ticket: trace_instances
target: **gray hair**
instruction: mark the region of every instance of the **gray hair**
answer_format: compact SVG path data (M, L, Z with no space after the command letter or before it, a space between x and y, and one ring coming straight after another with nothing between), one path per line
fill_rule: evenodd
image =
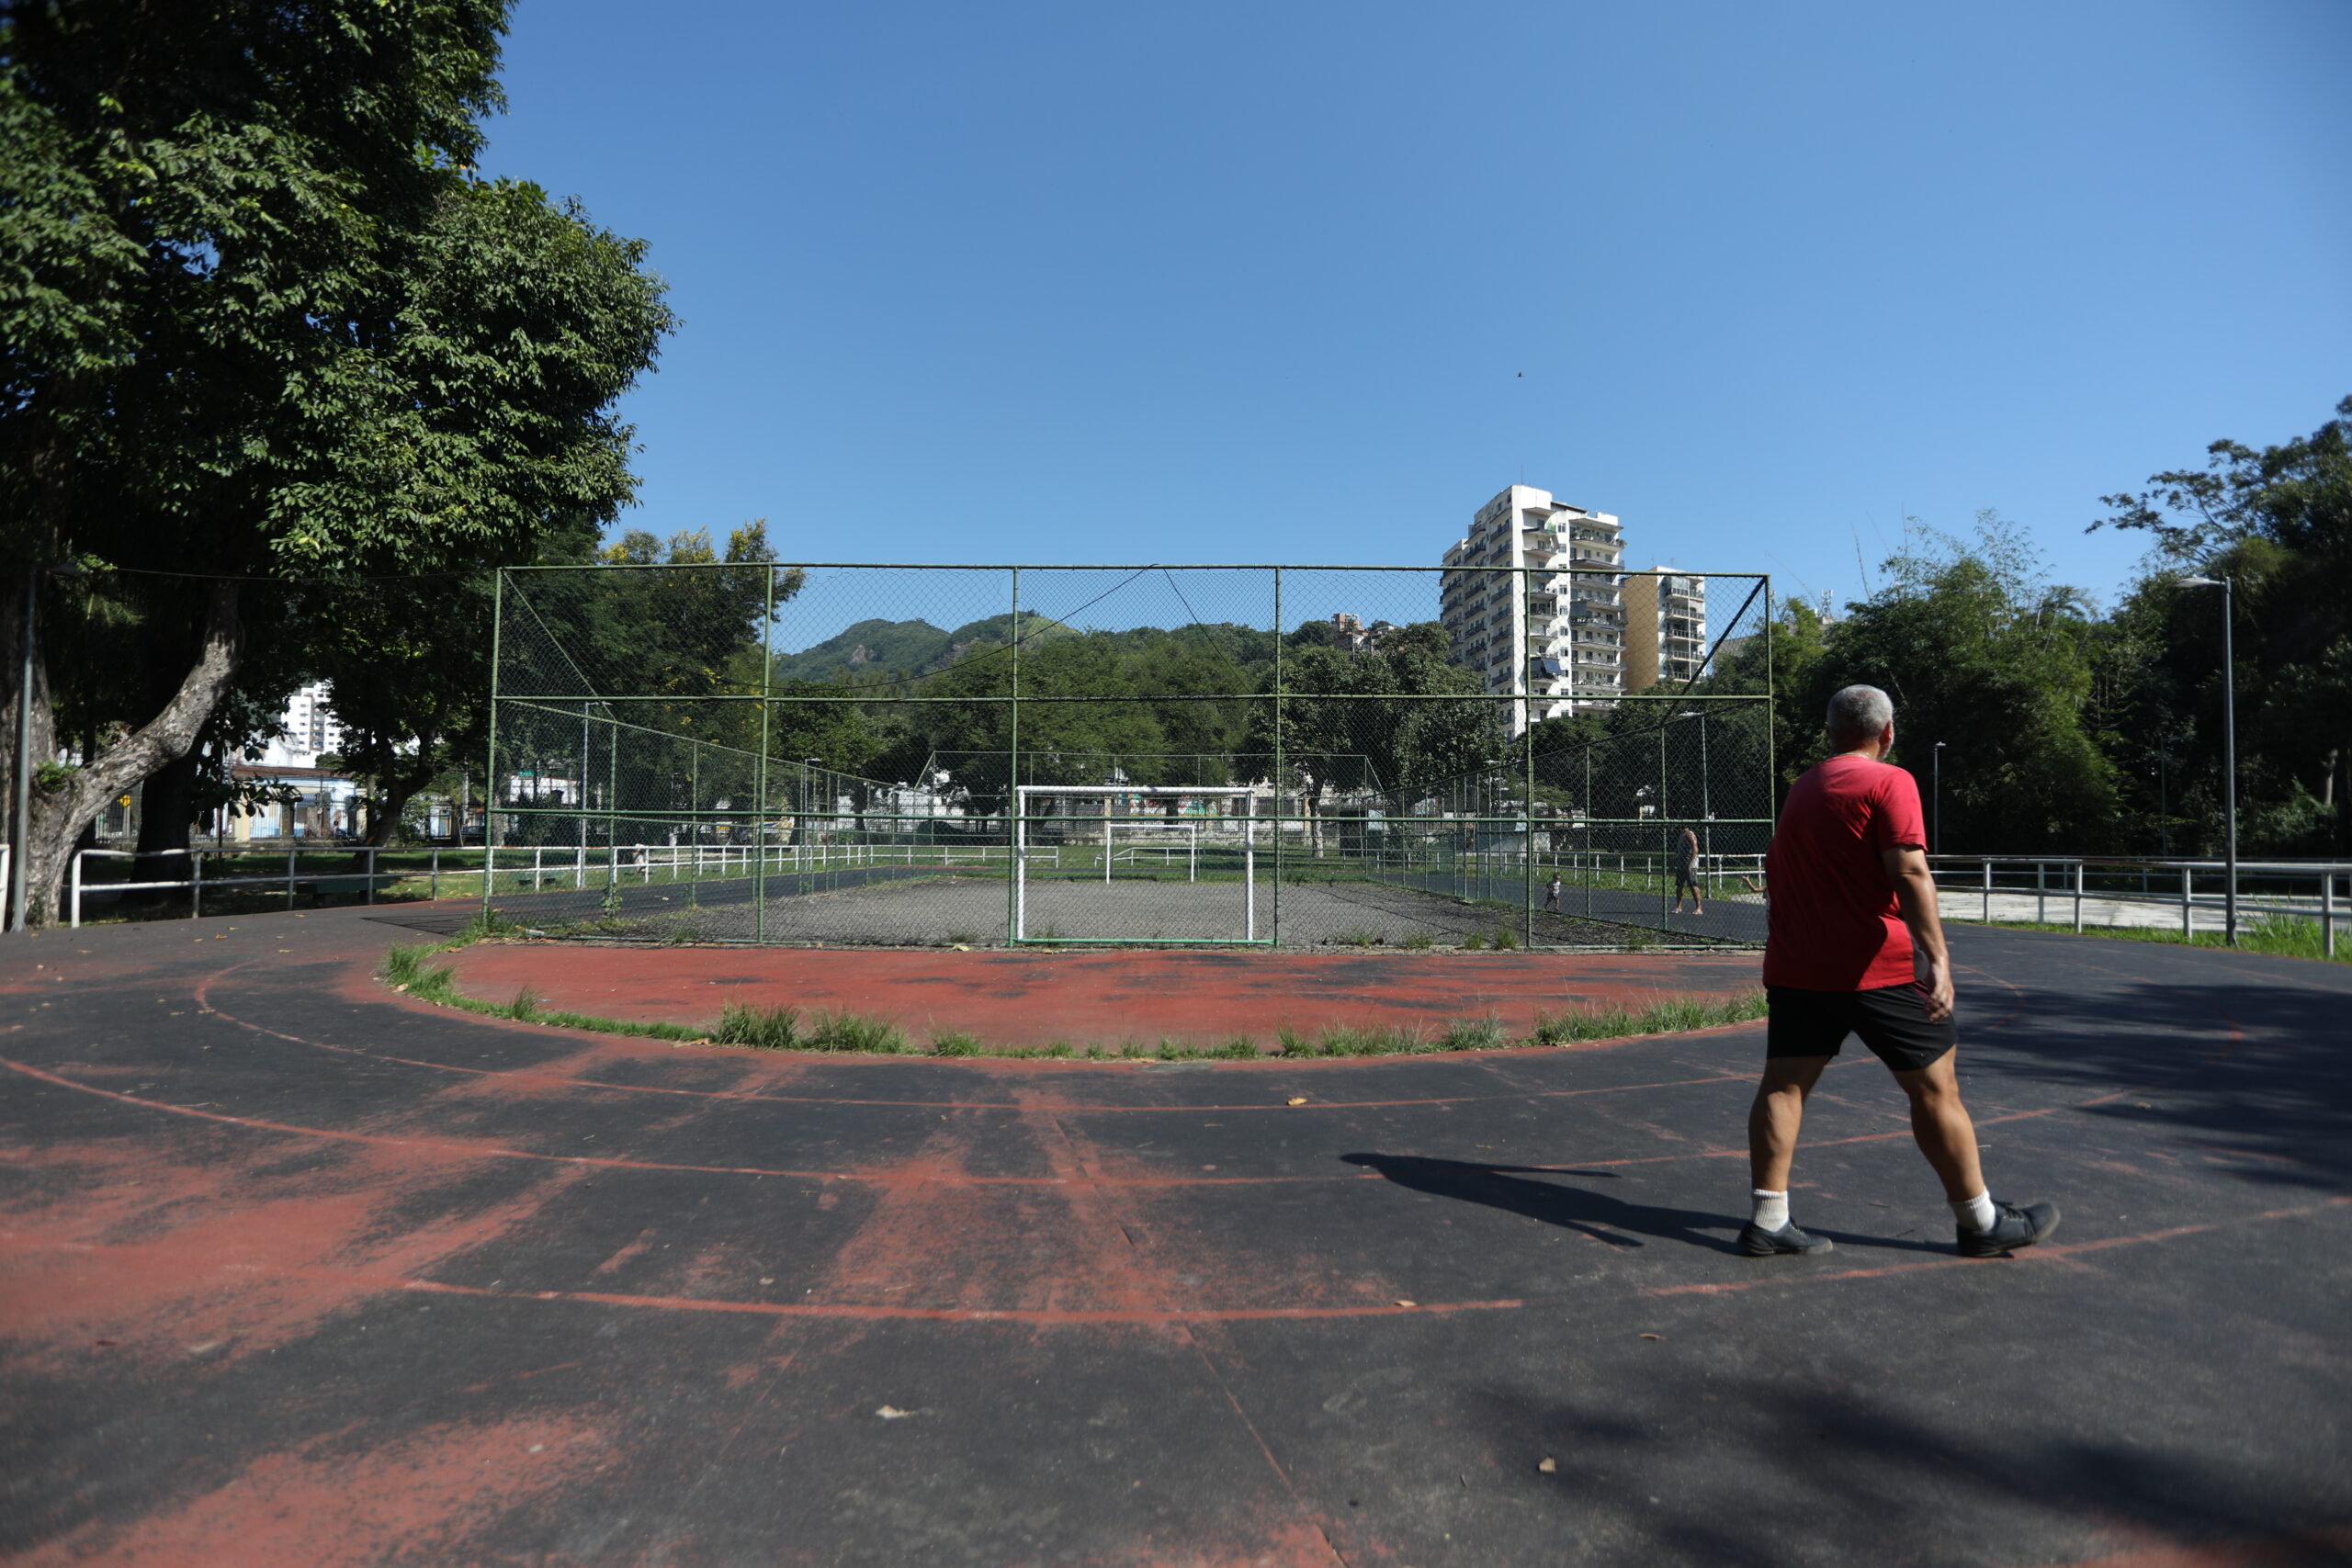
M1855 746L1876 737L1894 720L1894 702L1882 689L1867 684L1852 684L1838 691L1829 700L1826 712L1827 731L1831 743L1842 747Z

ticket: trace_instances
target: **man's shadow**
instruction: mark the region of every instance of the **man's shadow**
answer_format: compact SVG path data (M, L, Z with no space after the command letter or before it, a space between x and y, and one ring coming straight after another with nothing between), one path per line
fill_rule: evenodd
M1655 1236L1721 1253L1742 1255L1735 1238L1743 1223L1737 1216L1634 1203L1571 1186L1524 1179L1530 1175L1620 1180L1619 1173L1567 1168L1504 1166L1374 1153L1357 1153L1341 1156L1343 1161L1370 1168L1399 1186L1449 1199L1477 1203L1577 1231L1618 1247L1645 1246L1634 1235ZM1807 1229L1841 1244L1906 1252L1946 1253L1951 1249L1929 1242L1827 1230L1809 1224Z
M1654 1236L1729 1255L1739 1252L1734 1239L1742 1221L1719 1213L1633 1203L1573 1186L1527 1179L1529 1175L1619 1180L1618 1173L1560 1168L1500 1166L1400 1155L1357 1153L1341 1156L1344 1161L1371 1168L1396 1184L1442 1198L1477 1203L1576 1231L1621 1248L1643 1247L1637 1236Z

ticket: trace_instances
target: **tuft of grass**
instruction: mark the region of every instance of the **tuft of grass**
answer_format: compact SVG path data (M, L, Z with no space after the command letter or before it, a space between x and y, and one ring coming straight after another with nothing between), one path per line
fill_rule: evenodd
M1490 1049L1510 1044L1510 1040L1499 1018L1491 1014L1478 1020L1456 1020L1448 1021L1438 1043L1438 1049L1452 1051Z
M1423 1053L1434 1048L1420 1029L1402 1026L1378 1026L1367 1028L1345 1025L1330 1025L1310 1040L1285 1031L1281 1037L1282 1055L1309 1057L1341 1057Z
M1667 997L1638 1010L1614 1005L1537 1012L1535 1043L1563 1046L1580 1042L1693 1030L1751 1021L1766 1015L1765 993L1756 989L1728 998L1692 996Z
M1459 943L1460 951L1482 951L1486 945L1486 940L1482 933L1473 931L1464 934Z
M1417 931L1407 936L1401 945L1409 950L1426 950L1433 947L1433 938L1428 931Z
M1518 933L1507 927L1498 929L1493 937L1493 946L1499 951L1510 951L1518 949L1520 945Z
M760 1007L730 1002L724 1005L718 1022L710 1030L708 1036L715 1043L764 1049L792 1049L801 1044L798 1031L800 1010L787 1006Z
M978 1038L967 1032L948 1032L933 1035L931 1044L933 1052L935 1055L953 1057L968 1057L981 1055L983 1048Z
M1208 1054L1214 1057L1231 1060L1255 1060L1261 1055L1254 1041L1247 1035L1236 1035Z
M851 1012L820 1010L810 1015L798 1044L805 1049L876 1054L905 1054L910 1049L902 1033L885 1020Z

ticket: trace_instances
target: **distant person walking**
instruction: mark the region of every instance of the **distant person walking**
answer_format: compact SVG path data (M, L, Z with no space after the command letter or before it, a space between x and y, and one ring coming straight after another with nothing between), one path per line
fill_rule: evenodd
M1544 909L1547 912L1562 912L1561 902L1563 881L1561 874L1555 870L1551 876L1547 885Z
M1766 1068L1749 1115L1753 1212L1738 1241L1753 1256L1826 1253L1834 1244L1799 1229L1791 1219L1788 1186L1806 1096L1850 1032L1887 1065L1909 1099L1914 1138L1946 1189L1963 1256L1987 1257L2045 1239L2060 1220L2054 1205L1996 1203L1984 1186L1973 1124L1960 1095L1955 1070L1957 1027L1951 966L1928 863L1917 784L1908 773L1883 762L1894 745L1894 704L1876 687L1853 684L1834 694L1827 707L1827 729L1834 753L1792 785L1768 852L1769 934L1763 969L1769 1010Z
M1680 831L1680 842L1677 847L1673 913L1679 914L1685 887L1689 889L1694 915L1703 914L1702 895L1696 876L1700 850L1699 840L1694 831L1687 827Z

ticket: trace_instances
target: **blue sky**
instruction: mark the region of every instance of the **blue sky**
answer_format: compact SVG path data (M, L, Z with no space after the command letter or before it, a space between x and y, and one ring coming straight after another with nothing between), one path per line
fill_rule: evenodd
M1989 506L2030 528L2059 577L2111 598L2142 551L2132 536L2084 535L2100 495L2197 459L2216 435L2265 443L2313 428L2352 386L2352 8L2335 0L1947 6L1328 3L750 5L521 0L487 167L579 197L600 223L646 238L685 324L628 410L644 445L639 525L663 532L763 515L790 559L1432 563L1488 495L1520 479L1624 519L1631 564L1772 571L1784 590L1853 597L1911 514L1956 532Z

